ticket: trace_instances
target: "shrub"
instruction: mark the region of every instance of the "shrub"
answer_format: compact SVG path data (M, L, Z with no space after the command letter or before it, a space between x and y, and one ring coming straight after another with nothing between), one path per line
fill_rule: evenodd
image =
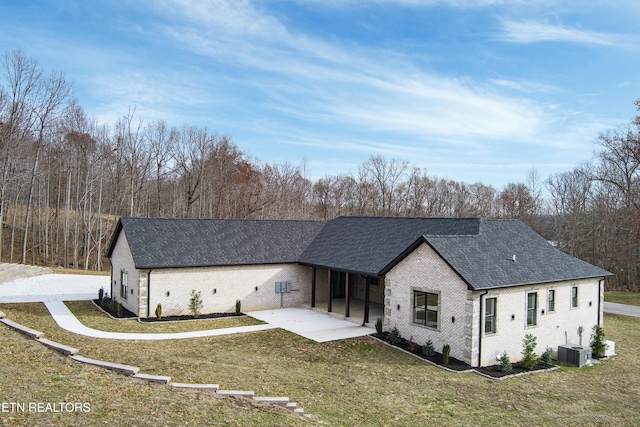
M553 366L552 351L551 347L547 347L544 353L540 356L540 361L545 367L549 367Z
M411 336L408 341L408 347L411 352L415 352L418 347L418 346L413 340L413 336Z
M109 309L110 313L117 313L118 302L114 299L110 299L109 302Z
M162 315L162 306L159 302L155 310L155 315L158 320L160 320Z
M375 324L375 328L378 335L382 335L383 329L383 321L381 317L378 317Z
M501 356L500 361L500 369L502 373L508 374L512 373L513 367L510 358L505 350Z
M600 325L595 325L592 329L591 340L590 345L592 349L592 356L595 358L601 358L605 356L607 345L605 341L605 335L604 330Z
M524 356L520 363L524 367L530 370L538 364L539 359L535 352L535 348L537 344L537 338L531 334L527 334L523 340L523 349L522 353Z
M196 291L194 288L191 292L191 297L189 301L189 305L188 306L190 311L195 318L199 317L203 304L201 297L201 291Z
M431 340L432 339L428 339L422 347L422 350L425 356L429 357L434 356L435 352L435 349Z
M124 314L123 311L124 311L123 307L121 303L117 303L117 316L118 318L122 318Z
M450 351L451 349L449 344L445 344L443 347L442 352L442 358L443 362L445 365L449 363L450 355Z
M396 345L400 343L402 339L401 334L397 327L393 326L395 327L391 330L389 337L389 342L394 345Z
M241 312L241 302L240 300L236 300L235 307L235 312L236 314L240 314Z
M101 287L98 292L98 304L101 305L103 300L104 294L104 289L105 288Z

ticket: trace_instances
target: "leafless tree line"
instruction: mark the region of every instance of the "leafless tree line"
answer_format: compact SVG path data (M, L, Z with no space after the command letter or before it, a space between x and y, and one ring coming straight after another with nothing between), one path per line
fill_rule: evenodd
M600 135L596 141L600 151L591 161L543 180L535 168L528 171L524 182L507 184L502 190L479 182L471 184L434 176L408 162L373 155L352 173L328 175L316 180L309 179L306 159L299 163L266 164L243 153L229 136L186 124L176 128L162 121L144 122L132 107L110 126L89 117L73 97L71 84L61 72L47 72L20 50L3 55L0 94L0 260L100 270L106 267L103 255L116 219L121 216L282 219L329 219L343 215L484 217L522 219L564 251L616 273L613 286L637 289L640 258L640 180L640 117L623 128Z

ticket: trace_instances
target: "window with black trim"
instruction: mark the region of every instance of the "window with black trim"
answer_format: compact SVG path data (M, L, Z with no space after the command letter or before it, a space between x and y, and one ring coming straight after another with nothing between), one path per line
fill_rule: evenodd
M547 304L548 302L547 311L550 312L554 312L555 310L555 290L551 289L549 290L548 291L548 295Z
M485 326L484 328L485 334L492 334L496 333L496 314L497 298L487 298L485 301Z
M533 292L527 294L527 326L537 326L537 293Z
M439 295L435 293L431 293L419 291L414 291L413 306L414 311L413 314L413 322L422 325L434 328L438 328L438 313Z
M120 284L121 284L120 289L120 295L122 298L127 299L128 285L128 276L127 272L123 271L121 271Z
M578 288L577 286L573 286L571 289L571 308L577 308L578 306Z

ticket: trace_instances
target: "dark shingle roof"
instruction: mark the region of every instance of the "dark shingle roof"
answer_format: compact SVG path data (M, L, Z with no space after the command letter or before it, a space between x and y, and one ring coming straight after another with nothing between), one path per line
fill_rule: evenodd
M323 226L325 222L311 221L230 220L137 218L121 218L115 235L117 239L119 228L123 229L132 253L136 268L160 268L284 263L297 262L302 252ZM110 258L115 242L113 242L107 254Z
M480 219L382 217L339 217L328 222L322 230L303 253L300 262L309 265L324 266L357 273L376 275L406 251L422 235L438 235L457 236L478 234Z
M160 268L287 263L298 263L375 276L384 274L424 241L433 248L470 288L476 290L609 276L610 273L559 251L519 220L483 220L475 218L340 217L327 222L303 221L181 219L122 218L119 222L107 254L110 258L120 230L124 230L137 268Z
M482 220L478 236L425 236L426 240L472 289L476 290L589 278L610 276L611 273L559 251L543 238L519 220Z

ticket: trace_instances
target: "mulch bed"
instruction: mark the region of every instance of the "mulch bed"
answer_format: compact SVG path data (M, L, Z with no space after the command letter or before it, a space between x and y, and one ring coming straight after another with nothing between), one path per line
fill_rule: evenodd
M229 317L235 317L244 316L244 313L216 313L202 314L197 317L191 315L173 316L162 316L159 320L157 317L139 318L140 322L147 323L155 323L171 321L197 320L208 319L222 318Z
M428 360L438 365L454 371L467 371L473 369L470 365L453 357L449 357L449 361L446 365L442 358L442 354L437 352L432 356L426 356L422 351L422 347L403 339L397 344L391 344L389 341L389 332L384 332L381 334L372 334L377 338L382 340L394 346L402 349L426 360Z
M127 308L122 307L122 315L118 316L117 307L115 310L111 310L109 303L104 304L100 304L99 300L96 299L92 301L103 310L113 317L115 318L122 319L137 318L138 316L126 309Z
M392 344L388 341L390 333L384 332L381 334L374 333L372 335L396 347L400 348L421 358L453 371L459 372L472 370L493 378L501 378L518 375L531 372L555 369L556 365L546 366L542 364L538 364L531 369L525 368L518 363L512 363L512 372L507 374L501 371L500 365L473 368L468 364L452 357L449 358L449 362L445 364L442 358L442 354L437 352L432 356L426 356L422 351L422 347L410 342L403 338L398 344Z

